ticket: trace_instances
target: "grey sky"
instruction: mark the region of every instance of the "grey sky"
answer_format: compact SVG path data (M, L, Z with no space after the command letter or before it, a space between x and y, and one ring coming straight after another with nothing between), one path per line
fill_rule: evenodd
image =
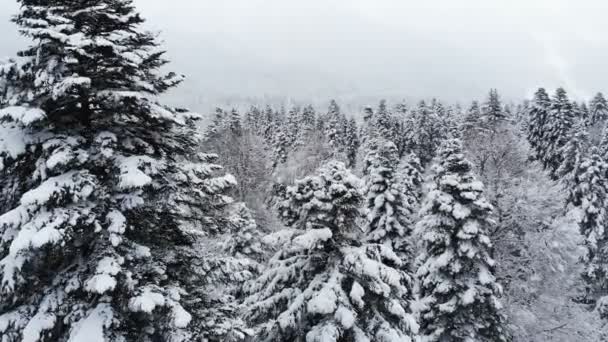
M285 96L300 99L326 99L336 97L346 101L358 98L418 98L435 96L450 101L463 101L483 97L490 87L498 88L505 98L514 99L528 96L536 86L565 86L573 96L586 97L597 91L608 91L608 21L604 19L608 10L608 3L602 0L291 0L136 0L151 29L160 30L172 60L172 69L187 75L188 81L176 95L189 104L207 103L234 96L248 97ZM17 8L13 0L1 0L0 8L0 55L11 55L18 44L14 26L6 22Z

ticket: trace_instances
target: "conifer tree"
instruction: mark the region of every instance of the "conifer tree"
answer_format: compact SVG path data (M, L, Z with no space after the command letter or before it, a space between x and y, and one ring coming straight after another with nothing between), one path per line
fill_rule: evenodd
M444 138L447 130L442 124L441 118L437 114L437 113L429 108L424 101L421 101L413 114L412 123L412 127L410 140L415 147L414 148L423 165L431 161L435 154L439 145Z
M601 92L598 92L595 96L590 103L590 124L593 126L597 125L604 126L608 118L608 103Z
M402 178L404 195L406 204L407 215L412 222L416 211L421 201L423 179L422 174L423 170L418 157L414 153L410 153L401 164L400 173Z
M533 99L528 109L528 127L527 131L528 141L533 151L533 157L538 160L542 160L547 152L545 141L548 128L549 108L551 104L550 98L544 88L539 88L535 94Z
M339 147L342 140L341 129L342 128L341 121L342 114L339 106L335 100L331 100L326 117L327 117L327 121L324 128L327 140L332 147L337 148Z
M570 136L570 131L575 123L575 119L571 104L567 96L566 91L562 88L558 88L554 96L551 100L550 110L545 128L544 135L541 145L544 154L542 159L544 167L550 171L552 178L557 179L556 170L563 161L563 157L560 153L560 150L567 142Z
M347 126L345 135L346 141L346 155L348 162L348 167L353 168L356 166L358 152L361 144L358 134L358 127L356 122L354 118L351 118L348 122L348 126Z
M376 137L392 141L393 140L392 131L392 121L391 114L388 109L386 104L386 100L381 100L377 111L374 116L373 127L376 133Z
M487 342L508 341L509 337L505 329L497 297L502 291L493 274L495 262L492 258L492 247L488 234L492 207L483 197L483 185L474 178L471 165L462 154L461 143L457 140L447 140L438 154L438 163L433 168L434 175L431 189L421 211L422 217L418 227L422 232L425 245L418 272L422 309L420 313L421 333L428 341L474 341Z
M481 120L482 115L481 110L477 101L473 101L470 106L464 118L462 126L463 136L464 140L470 140L474 138L483 127L483 124Z
M586 154L588 146L588 134L582 121L575 125L571 133L571 137L567 143L561 148L559 152L563 159L562 163L556 172L557 176L561 179L564 184L566 184L566 188L570 188L576 168L580 165L582 159Z
M2 193L0 201L10 210L0 212L0 333L3 341L190 341L208 339L204 308L198 303L205 298L195 294L207 275L194 265L199 262L200 237L227 228L231 224L222 212L233 202L225 193L236 183L234 177L223 174L215 156L198 153L198 138L193 128L198 115L160 105L155 99L182 80L174 74L162 74L158 71L166 62L154 36L141 30L142 19L128 0L57 1L20 0L21 11L14 19L21 32L34 43L1 68L0 77L7 86L6 102L0 109L0 136L10 136L12 145L0 144L0 187L13 189Z
M403 274L399 270L401 261L388 245L359 242L353 234L359 229L356 223L362 196L359 191L360 181L348 171L342 163L331 162L319 170L318 175L307 177L298 181L287 190L286 201L280 205L281 216L288 225L295 228L293 237L274 255L265 271L250 287L251 296L246 301L247 315L258 332L256 341L288 341L299 342L324 341L412 341L417 329L416 322L408 312L407 304L403 299L407 290L402 286Z
M237 110L236 108L233 108L230 115L229 120L229 128L231 133L236 136L240 136L243 134L243 130L241 122L241 116Z
M608 285L607 277L608 261L608 237L606 231L606 205L608 198L608 184L606 180L607 165L600 155L598 149L593 147L588 156L579 160L569 184L568 204L577 209L579 214L577 216L580 230L585 239L584 243L587 251L584 261L586 265L583 277L587 284L586 299L593 303L601 296L605 296ZM600 313L604 316L608 317L605 304L607 300L601 299Z
M366 160L369 175L366 182L367 235L373 241L384 243L388 241L402 259L404 266L409 266L412 253L408 240L411 234L412 228L407 209L407 203L404 197L403 180L399 178L397 173L399 161L397 148L394 143L380 138L376 148L368 153Z
M316 115L314 107L311 105L304 107L302 113L300 123L300 130L301 136L310 136L313 131L314 131L315 127L316 119Z
M251 106L249 110L246 114L245 119L246 129L252 133L256 135L262 135L263 133L262 127L263 127L262 113L259 108L255 106Z
M486 124L488 128L494 130L502 123L506 120L506 114L504 113L500 98L496 89L491 89L489 93L488 98L484 104L482 111L482 121Z

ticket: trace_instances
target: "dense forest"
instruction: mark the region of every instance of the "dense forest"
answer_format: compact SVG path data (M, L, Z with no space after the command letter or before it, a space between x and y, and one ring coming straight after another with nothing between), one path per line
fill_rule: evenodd
M589 101L572 101L562 87L550 93L541 88L526 101L504 103L496 89L465 107L428 98L417 103L380 103L346 113L335 100L322 109L309 105L252 107L244 111L226 107L202 114L161 104L162 94L180 84L182 77L165 71L168 63L155 35L140 28L143 21L130 0L18 0L22 8L13 20L32 44L0 65L0 342L208 341L395 342L605 341L608 337L608 239L606 210L608 203L608 103L600 92Z

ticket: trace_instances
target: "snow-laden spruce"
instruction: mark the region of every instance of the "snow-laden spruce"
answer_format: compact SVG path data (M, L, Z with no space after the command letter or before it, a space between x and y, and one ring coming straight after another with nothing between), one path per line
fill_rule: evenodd
M0 182L2 189L0 224L0 336L6 341L191 341L206 337L206 327L202 325L200 298L194 294L207 275L193 265L200 261L200 237L240 222L225 218L221 211L233 201L224 193L236 183L234 177L222 173L215 156L197 153L197 139L192 130L196 115L160 105L153 99L181 81L173 74L162 75L157 70L166 63L153 35L138 29L143 20L135 11L130 0L52 1L20 0L21 10L14 20L33 44L8 63L0 66L0 77L7 88L0 100Z
M500 311L501 307L497 297L502 291L493 274L495 263L491 256L492 246L487 231L490 224L489 217L492 207L483 197L483 185L474 178L471 165L463 156L460 140L451 139L445 142L437 156L438 164L433 166L433 175L432 186L421 210L421 219L418 227L423 235L424 247L420 266L417 272L420 284L420 323L421 333L427 341L497 342L509 340Z
M368 342L374 341L393 342L410 342L417 329L416 323L408 312L407 303L402 300L407 290L402 286L404 274L399 270L402 262L390 246L372 243L361 243L356 234L359 229L356 224L358 209L363 198L360 192L361 182L346 169L343 163L331 162L319 170L317 175L304 178L288 189L286 201L281 205L281 215L287 224L294 228L292 238L272 257L266 270L250 287L251 295L245 303L249 318L258 332L257 341L329 342L345 341Z
M605 229L607 221L606 212L606 205L608 198L608 184L606 178L608 166L599 153L598 149L593 147L588 156L581 158L573 171L568 183L568 203L575 211L577 220L581 233L585 239L584 243L587 253L584 259L586 267L583 277L587 284L586 298L593 303L601 295L605 294L608 287L607 277L608 261L608 233ZM603 316L608 316L608 307L605 299L600 302Z
M375 139L375 146L366 157L366 163L369 174L366 178L366 202L365 207L367 216L366 233L370 241L389 244L401 258L406 267L402 269L409 271L407 267L411 265L413 254L409 239L413 230L411 219L411 212L408 201L405 197L404 181L397 172L399 161L397 148L393 142L381 139ZM408 287L412 283L408 279Z

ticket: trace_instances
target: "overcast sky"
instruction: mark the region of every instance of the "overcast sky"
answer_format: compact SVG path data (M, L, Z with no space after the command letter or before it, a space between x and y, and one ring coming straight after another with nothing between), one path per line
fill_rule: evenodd
M608 91L608 2L599 0L315 0L135 0L152 29L160 31L173 61L172 69L189 77L179 93L189 104L229 97L287 96L299 99L336 97L345 100L356 98L402 97L407 98L437 97L451 101L463 101L483 97L489 88L497 88L506 99L518 99L529 95L538 85L550 88L564 86L575 97L586 97L597 91ZM17 8L13 0L0 0L0 55L12 55L19 43L14 26L7 21Z

